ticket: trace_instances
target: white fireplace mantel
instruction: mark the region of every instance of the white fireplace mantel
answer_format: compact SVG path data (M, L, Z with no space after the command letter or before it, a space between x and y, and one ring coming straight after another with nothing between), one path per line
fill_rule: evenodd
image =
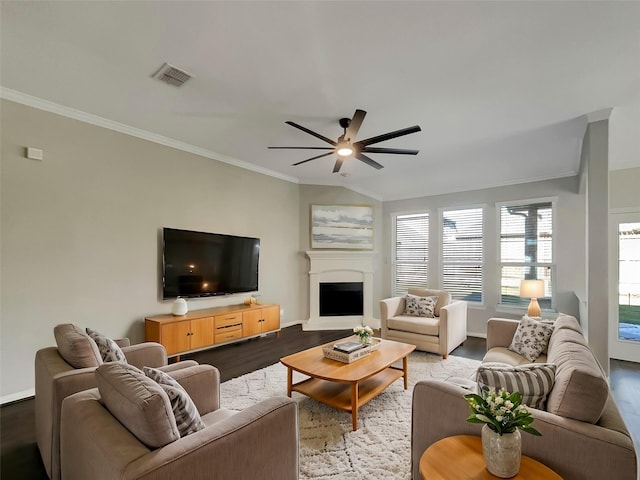
M325 250L321 251L305 251L306 255L310 260L309 280L310 290L310 317L303 325L303 330L351 329L356 326L365 324L374 327L378 326L379 320L373 318L373 279L374 261L378 252L368 251ZM326 282L363 282L363 315L327 317L319 315L319 285Z

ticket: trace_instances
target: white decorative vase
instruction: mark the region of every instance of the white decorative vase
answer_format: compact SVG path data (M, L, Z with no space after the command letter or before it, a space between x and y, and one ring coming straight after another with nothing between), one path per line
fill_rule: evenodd
M186 300L182 298L179 297L173 302L172 307L172 314L175 316L180 316L184 315L188 312L188 308Z
M362 345L371 345L372 343L372 337L370 336L360 336L359 340Z
M481 433L483 453L488 472L496 476L502 478L511 478L518 474L520 468L521 456L521 435L518 429L511 433L500 435L492 430L485 424L482 429Z

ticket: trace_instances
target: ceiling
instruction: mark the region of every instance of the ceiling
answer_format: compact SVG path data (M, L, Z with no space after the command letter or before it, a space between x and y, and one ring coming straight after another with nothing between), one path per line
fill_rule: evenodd
M640 167L640 2L487 2L315 1L283 2L261 1L49 2L2 2L0 81L4 98L36 98L122 124L128 130L140 129L218 159L305 184L341 185L386 201L575 175L578 171L581 141L588 118L605 118L612 107L610 169ZM419 124L423 131L375 145L421 150L417 156L370 154L386 168L378 171L356 160L346 161L340 174L331 173L335 159L332 155L296 167L291 164L318 154L310 150L268 150L267 146L327 146L322 141L283 123L288 119L335 140L342 132L337 119L352 116L356 108L369 112L356 140ZM165 61L195 75L179 89L151 77Z

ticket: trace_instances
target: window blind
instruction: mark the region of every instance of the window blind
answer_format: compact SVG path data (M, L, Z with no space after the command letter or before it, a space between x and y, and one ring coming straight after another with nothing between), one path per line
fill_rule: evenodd
M429 249L428 241L429 227L429 217L428 213L407 215L399 215L395 217L394 275L393 284L394 295L402 295L407 293L409 287L426 287L428 283L428 271Z

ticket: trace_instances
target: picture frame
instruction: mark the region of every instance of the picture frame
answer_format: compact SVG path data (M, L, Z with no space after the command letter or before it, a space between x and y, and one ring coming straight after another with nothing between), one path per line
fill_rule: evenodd
M373 235L374 231L373 218L373 206L369 205L311 205L311 249L348 249L373 250Z

